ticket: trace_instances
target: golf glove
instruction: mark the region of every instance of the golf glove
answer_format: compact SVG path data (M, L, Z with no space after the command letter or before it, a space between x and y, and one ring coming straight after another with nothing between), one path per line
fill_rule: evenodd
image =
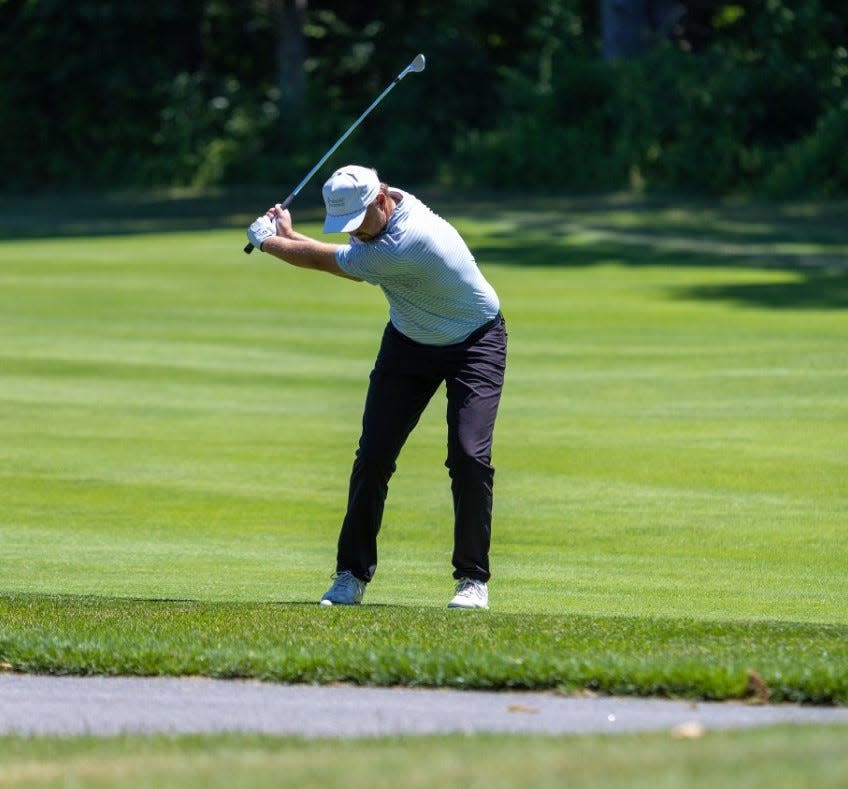
M249 227L247 231L247 235L250 242L255 247L261 250L262 243L269 238L276 235L276 222L268 217L266 214L257 218Z

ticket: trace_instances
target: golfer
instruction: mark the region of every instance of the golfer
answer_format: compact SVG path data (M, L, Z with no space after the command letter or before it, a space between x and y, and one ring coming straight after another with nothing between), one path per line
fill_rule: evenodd
M493 431L504 379L507 335L496 292L483 276L460 234L413 195L380 182L375 170L351 164L336 171L322 187L326 213L324 233L348 232L348 245L319 242L295 231L288 211L275 206L249 226L247 237L255 247L288 263L379 286L389 302L389 318L370 379L360 437L350 478L347 508L339 536L335 580L321 600L322 605L359 604L377 568L377 543L389 482L404 443L442 382L446 383L448 444L446 465L450 474L454 508L453 576L457 586L448 606L454 608L488 608L489 559L494 471L491 462Z

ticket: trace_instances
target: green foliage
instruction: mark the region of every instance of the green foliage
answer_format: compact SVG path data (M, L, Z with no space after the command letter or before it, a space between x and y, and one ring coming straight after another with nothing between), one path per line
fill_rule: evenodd
M55 0L38 0L19 5L0 33L0 99L5 110L0 115L0 169L5 187L32 189L47 186L89 186L144 184L185 184L223 180L232 175L231 164L251 162L270 124L267 99L271 86L257 80L257 73L273 72L273 55L244 57L242 48L270 35L262 26L250 36L239 40L240 20L235 8L223 13L232 4L195 2L140 4L94 0L72 5ZM229 43L233 51L223 50L223 41ZM216 48L209 45L220 37Z
M713 194L760 192L773 196L845 194L841 158L832 141L839 132L848 63L845 16L837 0L714 4L708 31L686 52L681 40L662 42L641 59L606 64L599 57L598 3L588 0L532 0L522 4L473 0L449 4L348 3L337 0L310 5L304 26L306 90L299 108L287 103L276 77L279 27L274 4L256 0L240 5L217 0L143 5L100 0L70 5L53 0L0 4L0 119L2 188L18 190L60 186L194 185L295 182L419 50L429 56L426 74L406 81L346 144L344 158L373 164L397 182L570 191L629 187Z
M815 93L805 74L788 73L783 64L738 62L719 51L710 51L694 58L679 52L655 53L636 63L619 64L616 116L622 119L622 133L617 141L646 189L680 189L717 194L750 189L763 178L772 159L786 146L798 138L816 116Z
M270 90L264 96L245 91L238 79L231 77L216 85L202 75L182 72L169 85L160 116L160 123L153 140L157 152L140 169L139 176L143 183L204 186L241 180L261 180L265 172L263 159L265 142L279 123L280 110Z
M789 147L770 173L765 177L763 186L766 193L780 197L791 194L816 194L824 199L848 193L848 102L844 102L841 106L834 107L821 117L815 131Z
M627 175L627 159L613 149L616 132L616 120L611 105L617 89L612 70L598 60L568 59L562 62L545 85L514 71L504 77L505 108L502 119L494 129L478 131L457 142L452 180L461 184L505 189L516 188L526 191L599 190L619 187Z
M841 43L845 22L813 1L792 12L783 3L773 2L744 13L739 7L726 8L718 28L724 32L707 50L694 55L665 44L640 59L607 64L560 49L550 81L511 72L503 79L504 113L500 124L456 143L461 183L553 191L637 187L648 191L669 190L714 194L763 191L778 197L806 194L836 195L845 193L843 154L835 143L846 112L840 103L846 71L846 51Z

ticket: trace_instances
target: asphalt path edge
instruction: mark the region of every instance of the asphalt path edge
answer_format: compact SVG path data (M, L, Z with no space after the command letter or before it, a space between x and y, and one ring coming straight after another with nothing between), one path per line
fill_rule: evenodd
M284 685L247 680L175 677L82 677L0 673L0 735L55 736L141 734L191 734L242 732L314 738L335 737L349 738L418 735L496 733L562 735L666 730L676 737L696 737L709 730L736 729L779 724L848 724L848 707L830 707L581 695L571 696L551 692L493 691L349 686Z

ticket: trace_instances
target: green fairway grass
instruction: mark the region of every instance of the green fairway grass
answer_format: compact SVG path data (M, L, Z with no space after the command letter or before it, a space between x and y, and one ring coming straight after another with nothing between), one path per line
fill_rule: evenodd
M848 259L843 206L742 206L604 199L437 205L461 229L500 296L511 339L508 376L495 438L496 494L489 613L471 619L442 610L451 594L451 504L445 458L444 394L437 395L399 459L386 510L379 569L361 611L326 612L313 605L329 583L367 379L387 313L378 290L242 253L244 216L213 205L220 222L201 230L202 204L169 229L158 205L112 206L101 223L87 204L56 219L62 235L42 239L23 208L0 229L0 512L0 662L8 668L53 671L216 673L322 679L318 656L355 643L347 680L441 683L444 666L461 666L467 686L522 684L521 656L498 654L498 642L532 654L533 684L727 697L744 695L748 667L768 676L784 698L846 702L848 458ZM221 662L206 618L222 622ZM416 636L392 655L395 630ZM475 642L493 651L488 662L469 654ZM318 234L317 214L307 212L303 232ZM241 619L257 641L237 645ZM678 645L670 669L658 644ZM435 661L429 631L447 645ZM128 235L95 235L115 227Z
M708 733L699 740L678 740L667 733L571 737L476 736L319 741L246 735L220 735L205 737L140 737L44 739L0 738L0 786L160 787L311 786L351 788L366 787L430 787L436 785L474 787L590 787L597 788L670 786L700 787L731 786L741 789L793 789L798 786L843 787L848 761L844 745L845 727L803 727L781 726L762 730Z
M593 690L609 694L644 695L828 704L848 702L848 626L767 622L711 622L674 618L481 613L394 605L323 609L315 605L160 601L8 595L0 598L0 650L8 667L21 671L83 674L168 675L204 675L224 678L247 677L280 682L351 682L375 685L447 686L456 688Z

